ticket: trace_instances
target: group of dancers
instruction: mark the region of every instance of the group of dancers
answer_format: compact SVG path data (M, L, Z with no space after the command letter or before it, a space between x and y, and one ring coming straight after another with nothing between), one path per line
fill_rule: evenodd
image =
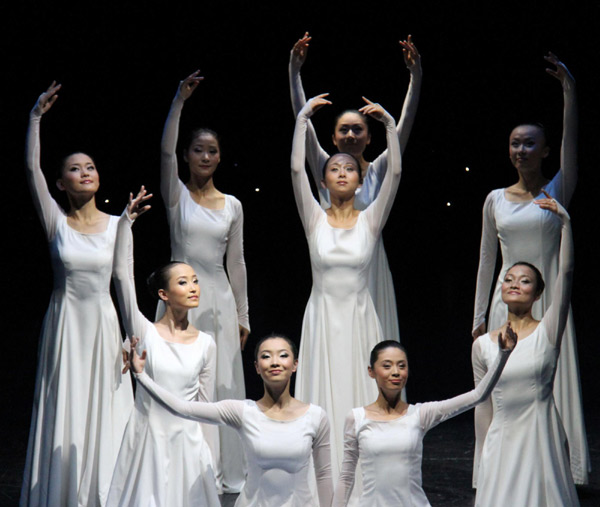
M149 275L148 287L158 302L154 323L139 311L133 275L133 223L150 208L145 187L131 197L121 217L106 215L95 204L100 177L92 157L80 152L67 155L58 171L57 187L67 195L69 207L65 212L51 197L40 163L40 121L56 102L61 85L54 83L41 94L31 113L27 139L27 172L34 203L46 232L54 273L54 289L42 328L31 427L21 498L22 506L219 506L219 493L238 493L236 506L429 505L421 484L422 441L428 429L475 406L476 448L473 479L477 506L579 505L574 484L586 484L589 464L570 302L573 252L568 206L577 178L577 105L574 79L554 54L548 54L549 74L561 83L565 102L560 171L548 182L540 169L549 150L542 125L520 124L509 135L509 155L519 177L515 185L491 192L485 203L473 331L474 390L444 401L408 404L404 392L410 369L406 350L400 345L394 289L381 236L401 180L402 157L417 111L422 75L420 56L411 37L400 42L411 79L399 123L380 105L365 98L363 108L341 112L334 125L332 157L319 144L310 117L331 103L324 93L306 101L300 76L311 39L307 32L292 48L289 68L292 103L296 119L291 158L292 188L309 247L313 284L304 317L299 348L285 335L272 334L256 342L253 364L265 387L259 401L246 400L241 354L250 332L243 244L243 213L240 201L217 190L212 179L221 157L219 136L210 129L192 130L180 156L190 169L187 183L179 179L177 146L182 108L202 82L199 70L181 81L167 117L161 143L161 188L170 230L172 260ZM371 163L363 154L371 139L368 118L384 124L388 148ZM130 347L124 343L109 289L113 278ZM485 324L499 240L503 263ZM314 197L305 165L307 161L320 198ZM296 397L290 395L290 378L297 372ZM139 384L134 400L129 368Z

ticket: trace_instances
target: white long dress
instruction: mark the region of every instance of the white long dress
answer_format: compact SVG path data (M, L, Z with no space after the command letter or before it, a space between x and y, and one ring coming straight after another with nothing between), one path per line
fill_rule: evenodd
M506 272L515 262L526 261L536 266L541 272L547 287L533 307L533 317L539 320L552 302L552 289L558 273L558 259L560 240L560 220L550 212L542 210L531 201L523 202L513 202L506 199L504 189L496 189L489 194L484 205L482 238L475 307L474 328L478 327L485 319L496 260L498 240L500 242L502 257L502 267L495 285L490 308L488 330L497 329L506 322L507 309L501 298L501 284ZM575 483L587 484L590 463L583 411L575 331L571 311L569 316L563 337L554 386L554 399L568 437L571 469ZM562 203L568 203L571 195L563 191L562 172L560 170L546 187L548 193ZM475 470L476 471L484 435L477 435Z
M400 341L397 307L393 281L381 235L376 243L368 274L368 288L382 327L383 339L388 339ZM357 191L354 205L357 210L365 210L377 197L386 174L388 165L387 156L387 151L383 151L374 161L370 163L362 185ZM330 207L329 191L320 185L324 165L329 155L320 145L313 124L309 122L307 130L306 149L306 156L312 177L319 192L319 196L322 207L326 209ZM411 74L411 79L405 100L402 114L397 126L397 134L402 140L402 152L411 131L418 102L420 89L420 80L416 85ZM289 71L289 77L292 106L296 117L306 102L300 73L294 70L290 64Z
M569 467L568 444L561 420L554 403L553 386L565 324L569 315L570 288L573 266L570 226L567 221L562 227L562 243L560 247L560 266L555 284L547 289L553 290L553 301L533 333L520 340L492 394L493 416L489 424L484 404L476 408L476 431L487 430L478 471L476 505L481 507L510 506L524 506L570 507L579 505L573 480ZM479 337L473 344L472 358L476 385L490 367L496 345L487 333Z
M368 287L368 272L374 250L390 210L400 179L400 155L398 141L392 118L387 114L386 132L389 145L390 167L378 197L365 211L360 213L354 226L350 229L335 228L328 224L327 214L313 197L304 167L304 143L307 121L305 113L301 111L297 120L292 158L292 178L296 202L309 246L313 284L303 321L296 387L297 398L322 406L332 419L332 466L334 478L338 476L343 450L343 435L341 424L350 409L358 405L364 405L377 396L377 389L367 373L370 351L384 336Z
M246 268L243 251L243 212L241 202L232 195L225 195L224 209L209 209L195 202L187 188L179 178L176 151L178 127L183 101L177 97L173 102L163 135L163 156L161 164L161 191L167 210L171 242L171 259L187 263L193 267L198 277L201 291L199 306L189 312L190 322L197 328L211 335L215 340L217 347L216 380L216 399L244 399L246 395L238 324L250 330L248 310ZM245 474L244 457L237 433L227 428L208 428L205 432L215 459L216 472L220 487L226 492L239 492L243 486ZM160 304L156 317L162 316L164 309ZM224 266L223 259L226 258L227 271Z
M444 401L409 405L406 414L393 420L379 421L368 419L363 407L353 409L346 418L344 441L344 457L342 471L336 489L333 503L333 507L343 507L348 504L354 484L357 461L361 458L363 491L360 500L360 507L378 507L401 506L426 507L430 505L422 488L422 475L423 439L428 431L439 424L472 408L490 395L510 355L510 351L499 351L495 343L496 358L486 376L474 390Z
M153 381L145 372L135 375L142 386L172 410L184 417L211 424L227 425L235 430L240 436L248 463L248 478L235 504L236 507L313 507L317 505L329 507L333 493L330 462L329 424L326 413L320 407L310 404L304 415L289 421L274 420L265 415L254 401L226 400L214 403L186 402L175 397ZM311 455L313 459L318 493L318 502L310 488Z
M135 404L124 435L114 473L107 504L113 506L147 507L152 506L186 507L199 505L216 507L220 505L216 486L211 453L200 426L196 423L176 416L142 390L137 390ZM211 400L214 383L214 369L216 348L212 337L200 331L196 340L187 344L169 342L160 336L155 326L139 312L133 282L116 284L128 334L141 338L137 351L147 350L146 368L149 374L167 390L186 400ZM129 220L126 215L120 219L115 256L116 271L133 271L132 239Z
M69 226L64 212L52 198L40 166L39 124L41 117L31 114L28 136L27 154L30 185L34 202L48 239L54 278L54 286L49 306L43 323L38 352L38 365L28 448L20 501L22 506L104 506L120 443L133 403L132 384L127 374L122 376L122 338L117 316L110 294L110 283L113 272L113 254L118 218L111 216L105 231L93 234L80 233Z

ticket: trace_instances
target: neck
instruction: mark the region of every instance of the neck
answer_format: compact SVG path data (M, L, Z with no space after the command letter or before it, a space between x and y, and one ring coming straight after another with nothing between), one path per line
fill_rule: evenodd
M516 185L517 186L527 192L529 192L534 196L538 195L547 182L547 181L543 176L540 168L536 169L538 170L527 172L519 172L519 179Z
M518 334L519 330L523 329L529 326L532 322L536 322L532 315L532 309L531 307L520 309L522 308L509 307L508 311L508 315L507 322L509 322L514 331Z
M293 398L290 394L289 387L289 381L284 385L269 385L264 382L264 395L259 401L263 406L270 407L277 406L282 408L289 404Z
M355 212L354 203L355 197L353 194L350 198L345 199L339 196L334 195L330 194L331 207L329 208L329 212L337 218L348 218L352 216Z
M163 317L158 321L167 326L171 332L181 331L185 331L189 327L188 314L188 309L175 309L167 304L165 313Z
M90 197L78 198L70 195L68 196L70 207L68 215L79 221L85 222L94 219L100 212L96 206L95 195Z
M389 413L402 411L405 408L406 404L401 398L401 391L395 391L392 393L387 393L380 389L379 390L379 394L375 404L383 413Z
M192 175L189 180L187 185L189 190L194 193L205 196L210 194L216 191L216 187L214 186L213 177L205 178L200 178L202 177Z

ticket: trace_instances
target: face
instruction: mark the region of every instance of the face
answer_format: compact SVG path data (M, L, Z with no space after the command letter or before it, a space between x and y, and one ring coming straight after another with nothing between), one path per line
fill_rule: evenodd
M350 153L360 159L371 139L366 123L363 117L355 113L347 112L340 117L337 122L332 139L334 144L340 152Z
M323 186L331 192L338 194L346 194L354 195L355 191L360 185L360 171L355 160L351 157L343 153L340 153L333 156L326 167L323 182Z
M390 391L400 391L405 387L408 377L408 364L407 357L404 351L395 347L389 347L379 352L378 358L373 367L368 369L370 377L376 380L378 388Z
M296 371L298 362L294 357L290 346L287 341L281 338L271 338L264 341L261 345L255 363L256 370L265 382L288 382L294 372Z
M169 271L169 280L167 289L163 289L159 290L159 297L169 305L174 307L187 309L198 307L199 301L200 291L198 279L192 267L186 264L175 264Z
M518 265L511 268L505 275L502 285L502 299L505 304L521 304L526 306L532 306L535 300L539 299L539 295L536 295L536 279L535 274L532 269L527 266L522 265Z
M210 178L214 173L220 161L220 148L217 140L212 134L204 133L194 139L187 150L184 154L184 159L188 164L191 174L199 176L203 178Z
M74 153L66 159L61 172L61 178L57 181L57 185L60 190L65 191L70 194L95 193L99 187L99 176L93 161L88 155L81 153Z
M543 132L540 128L534 125L522 125L515 128L511 133L509 140L509 155L513 166L519 170L541 170L541 166L543 159L547 157L549 153L549 149L546 143Z

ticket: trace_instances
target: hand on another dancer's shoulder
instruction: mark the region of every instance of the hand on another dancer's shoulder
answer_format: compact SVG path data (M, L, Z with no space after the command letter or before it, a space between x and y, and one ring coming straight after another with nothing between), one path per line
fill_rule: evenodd
M40 95L32 111L35 115L41 116L49 110L57 99L58 97L57 93L60 89L62 85L55 82L57 81L53 81L46 91Z
M179 86L177 94L178 97L185 101L191 96L199 84L205 77L199 75L201 70L197 70L191 74L179 83Z
M485 321L484 321L472 331L473 340L475 340L484 334L485 334L486 330L486 325Z
M542 199L538 199L534 200L534 204L538 205L542 209L549 211L557 215L564 222L570 219L569 215L565 208L544 189L542 189L542 192L546 197Z

